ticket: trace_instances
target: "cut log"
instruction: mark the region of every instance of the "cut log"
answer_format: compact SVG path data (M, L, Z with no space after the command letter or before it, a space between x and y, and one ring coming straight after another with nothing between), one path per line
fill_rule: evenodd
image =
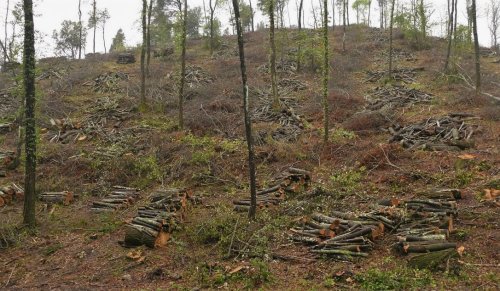
M359 252L355 252L347 250L331 249L322 249L318 250L312 250L312 252L321 254L334 255L344 256L351 257L367 257L368 255L367 253Z
M429 243L412 243L406 242L401 244L401 250L405 253L425 253L439 251L452 248L455 249L457 245L455 244L457 243L441 242L436 242L428 244Z
M41 194L39 198L41 201L49 203L57 203L65 205L67 205L71 204L74 200L74 196L72 192L66 191L62 191L64 192L46 192Z
M415 255L410 258L408 264L412 267L422 269L424 268L433 270L438 268L441 265L445 264L449 259L458 255L457 251L453 248L448 248L450 249L446 249L438 251L427 253Z

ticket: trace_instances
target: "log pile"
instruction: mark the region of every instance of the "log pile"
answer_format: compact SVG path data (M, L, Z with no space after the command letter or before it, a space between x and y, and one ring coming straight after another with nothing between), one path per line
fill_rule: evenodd
M15 183L11 183L10 185L0 187L0 207L6 205L7 205L14 201L22 201L24 198L24 189L16 184Z
M39 199L41 201L50 204L62 204L66 206L69 205L74 202L75 197L78 196L69 191L63 191L61 192L47 192L40 194Z
M128 64L135 63L136 61L134 54L130 53L120 53L117 58L117 63L120 64Z
M129 207L132 204L136 201L140 194L140 190L136 188L133 188L121 186L113 186L112 192L104 198L98 201L94 201L90 209L94 212L108 212Z
M188 66L186 67L185 76L185 81L187 86L191 88L193 88L205 86L213 83L214 82L214 78L205 70L201 67L197 66Z
M393 70L392 75L393 80L409 84L410 83L417 82L415 78L418 71L422 71L425 69L422 67L418 67L416 68L397 68ZM380 70L378 71L366 71L367 78L365 80L368 82L376 82L387 77L388 75L388 70Z
M415 104L422 103L429 103L433 99L433 95L419 90L406 87L406 86L397 85L395 86L389 86L377 87L373 90L365 97L368 102L366 109L372 111L383 109L390 109L402 107L407 107Z
M99 75L91 81L84 83L83 85L91 87L93 92L102 93L118 93L122 91L122 88L120 88L120 83L123 81L127 81L129 78L128 74L120 72L108 72Z
M13 124L11 123L0 123L0 134L3 134L9 132L13 129Z
M471 140L472 135L479 130L478 126L469 124L466 122L477 118L471 114L463 113L452 113L448 115L436 118L430 118L416 124L412 124L402 127L397 125L393 126L388 129L392 136L389 142L398 142L404 147L410 149L420 149L438 151L442 150L457 151L473 147L474 143Z
M151 248L165 246L170 237L170 233L174 230L182 223L185 218L188 202L196 203L200 202L197 198L193 196L192 191L185 189L161 189L152 194L149 205L138 208L138 214L127 224L125 234L124 245L128 247L132 247L144 245Z
M261 209L266 208L272 208L280 204L286 198L286 194L295 193L299 192L304 187L308 187L311 180L311 172L301 169L291 167L273 179L274 186L257 191L257 208ZM249 212L251 201L249 198L233 200L234 210L238 212Z

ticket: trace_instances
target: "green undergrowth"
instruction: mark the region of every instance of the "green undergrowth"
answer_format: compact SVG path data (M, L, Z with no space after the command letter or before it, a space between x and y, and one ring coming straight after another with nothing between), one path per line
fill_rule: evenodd
M425 270L419 270L401 267L391 270L384 270L373 268L356 275L356 281L359 282L361 290L420 290L435 287L435 282L430 272Z

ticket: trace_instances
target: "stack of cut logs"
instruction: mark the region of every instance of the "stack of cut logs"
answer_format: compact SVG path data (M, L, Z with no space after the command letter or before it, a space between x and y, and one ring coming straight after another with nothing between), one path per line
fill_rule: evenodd
M398 85L399 86L391 86L377 87L368 95L366 97L368 104L366 107L367 110L375 111L384 108L388 108L407 107L419 103L429 103L433 98L432 94L426 93L422 91Z
M418 195L422 198L402 201L397 199L383 200L377 205L375 210L369 212L356 214L337 211L332 211L329 216L318 213L314 214L310 217L302 218L298 226L290 230L290 238L294 241L312 245L311 252L330 255L335 258L344 259L355 257L367 257L368 253L373 247L375 239L384 234L385 228L396 234L398 241L394 246L396 250L403 254L425 253L428 257L421 255L416 259L421 266L427 259L441 258L442 253L451 255L456 252L457 244L448 241L449 235L453 229L453 218L458 214L457 205L455 199L461 199L460 191L456 189L443 189L429 191Z
M164 246L169 239L171 233L184 219L188 202L192 202L196 203L199 201L193 196L192 191L184 189L166 189L156 191L153 195L148 205L139 208L137 216L133 218L131 222L127 224L125 235L124 244L129 247L144 245L152 248Z
M49 204L62 204L67 206L68 205L72 203L77 196L77 195L69 191L64 191L60 192L49 192L41 193L39 197L40 201L45 202Z
M9 184L11 185L0 187L0 207L6 205L10 204L13 201L22 201L24 198L24 189L14 183Z
M291 167L274 179L275 186L261 190L257 192L257 208L261 209L264 208L271 208L277 205L285 199L286 193L295 193L299 191L301 187L306 187L309 185L311 178L311 173L305 170ZM246 212L250 209L251 199L247 198L233 201L235 211L242 212Z
M415 78L417 72L425 69L422 67L418 67L416 68L398 68L393 70L391 74L392 75L392 79L396 81L400 81L406 83L412 83L416 81ZM376 82L388 76L388 71L383 70L379 71L366 71L367 76L366 81L369 82Z
M478 126L467 124L467 120L478 119L471 114L463 113L453 113L446 116L435 118L428 118L417 124L408 125L404 127L398 126L389 127L389 132L393 135L389 142L400 142L403 147L411 149L442 150L456 151L466 149L474 146L474 144L470 139L474 132L478 132Z
M13 127L13 124L11 123L0 123L0 133L6 133L11 131Z
M130 53L121 53L118 55L117 62L119 64L128 64L135 63L136 61L134 54Z
M95 212L108 212L129 207L132 204L136 201L140 194L140 190L136 188L133 188L121 186L113 186L113 191L106 197L98 201L93 202L91 210Z

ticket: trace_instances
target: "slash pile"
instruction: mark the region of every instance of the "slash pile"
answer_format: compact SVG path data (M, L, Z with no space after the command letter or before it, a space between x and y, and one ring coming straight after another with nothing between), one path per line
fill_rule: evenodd
M6 133L11 131L13 127L13 124L11 123L0 123L0 133Z
M397 68L392 71L392 79L396 81L400 81L406 83L412 83L416 81L415 78L417 72L425 69L422 66L417 68ZM378 71L366 71L367 76L366 81L369 82L376 82L388 76L388 71L384 70Z
M416 89L412 89L404 86L388 86L384 87L377 87L368 95L366 97L368 104L366 107L367 110L374 111L379 110L385 108L389 109L401 107L405 107L420 103L429 103L433 99L433 95Z
M49 192L41 193L39 197L40 201L45 202L51 204L62 204L66 206L71 204L77 196L78 195L76 195L69 191L64 191L60 192Z
M103 93L118 93L122 91L120 87L120 82L128 80L129 78L128 74L120 72L108 72L102 74L98 76L92 81L82 84L86 86L91 86L94 92Z
M301 187L307 187L311 180L311 173L305 170L291 167L288 170L282 173L273 180L275 185L269 188L263 189L257 192L257 208L261 209L266 208L271 208L280 204L286 197L286 193L295 193L299 191ZM242 212L249 212L251 202L250 197L246 199L241 199L233 201L235 211Z
M113 190L107 197L102 199L99 201L94 201L91 210L94 212L105 212L114 211L120 209L127 208L136 201L140 194L140 190L136 188L133 188L121 186L113 186Z
M192 88L204 86L210 84L214 82L214 78L205 70L201 67L197 66L187 66L186 68L185 77L185 81L188 87Z
M15 152L11 151L0 151L0 166L3 165L7 165L11 163L14 160L15 156Z
M0 187L0 207L6 205L10 204L13 201L22 201L24 198L24 189L14 183L9 184L11 185Z
M48 79L63 79L66 74L67 76L67 72L65 69L51 68L52 69L48 69L41 73L36 79L38 81Z
M470 140L472 135L479 130L478 126L469 124L466 122L472 119L476 119L472 114L462 113L452 113L446 116L435 118L429 118L417 124L413 124L402 127L400 126L393 126L388 129L392 136L389 142L400 142L403 147L411 149L442 150L456 151L466 149L474 146L474 143Z
M295 61L289 60L282 60L284 61L277 62L276 65L276 72L279 73L287 75L294 75L297 70L297 65ZM266 74L270 72L270 68L268 63L265 64L260 66L259 66L257 70L261 73Z
M118 55L117 62L119 64L128 64L135 63L136 61L134 54L130 53L121 53Z
M127 225L125 234L124 245L129 247L145 245L150 248L159 247L166 245L171 233L185 218L188 200L196 204L199 200L194 196L190 190L182 189L166 189L156 191L152 196L148 205L139 208L137 216L132 219Z

